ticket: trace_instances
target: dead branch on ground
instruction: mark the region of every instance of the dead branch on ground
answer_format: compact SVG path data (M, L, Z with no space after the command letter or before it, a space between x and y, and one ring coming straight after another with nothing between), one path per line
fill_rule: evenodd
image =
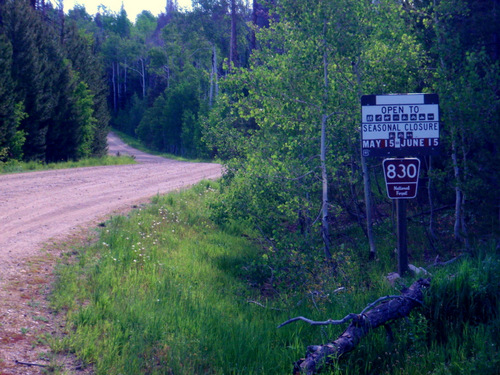
M315 345L309 346L307 356L294 364L294 374L305 374L310 375L318 373L323 367L331 362L335 358L339 358L340 356L353 350L363 337L367 335L371 330L380 326L384 326L390 329L388 324L397 319L408 316L412 309L423 304L423 289L430 286L430 279L419 279L408 288L403 290L399 296L385 296L378 299L369 305L359 314L352 313L340 320L313 321L303 317L297 317L289 320L281 324L278 328L290 323L300 320L305 321L312 325L321 325L342 324L352 320L349 326L335 341L322 345Z

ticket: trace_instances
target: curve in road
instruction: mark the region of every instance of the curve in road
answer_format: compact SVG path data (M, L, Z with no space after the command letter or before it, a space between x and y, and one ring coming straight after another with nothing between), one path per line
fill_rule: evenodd
M109 154L117 153L134 155L139 164L131 165L95 167L25 173L0 176L0 275L9 273L19 260L35 254L48 240L63 238L78 228L89 226L115 211L129 207L152 196L165 193L190 186L204 179L215 179L221 176L222 170L220 165L213 163L198 163L177 161L146 154L125 144L112 133L108 136Z

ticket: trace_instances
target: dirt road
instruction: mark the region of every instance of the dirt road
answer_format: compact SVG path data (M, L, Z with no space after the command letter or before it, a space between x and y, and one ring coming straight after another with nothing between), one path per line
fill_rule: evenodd
M81 229L94 225L114 212L126 209L153 196L189 186L203 179L215 179L221 175L221 166L217 164L180 162L149 155L131 148L124 144L111 133L108 140L110 154L132 154L140 164L134 165L95 167L4 175L0 176L0 375L5 374L38 373L40 369L25 366L20 369L12 364L20 355L33 357L29 352L19 353L20 348L9 350L29 338L29 324L39 325L40 321L25 313L29 309L27 303L33 295L26 292L30 285L24 285L23 280L28 274L33 276L29 269L30 261L41 256L40 250L49 241L58 241ZM18 318L23 315L30 321L19 322ZM51 267L43 266L46 271Z
M136 201L191 185L203 179L217 178L221 173L221 166L216 164L181 162L144 154L125 145L115 136L111 134L109 138L109 153L134 154L139 165L95 167L27 173L0 176L0 275L16 262L17 258L34 254L43 243L54 237L61 237L79 226L88 225L104 215L131 204Z

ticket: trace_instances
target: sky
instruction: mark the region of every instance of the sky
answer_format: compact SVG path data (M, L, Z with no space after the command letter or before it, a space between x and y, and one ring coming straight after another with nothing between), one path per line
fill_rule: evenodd
M65 14L77 4L84 5L87 13L94 15L97 11L98 6L102 4L112 11L119 12L123 3L126 12L129 19L134 22L137 15L141 13L144 10L148 10L155 16L165 11L166 4L166 0L63 0ZM191 0L178 0L178 4L179 8L191 8ZM53 5L57 4L57 0L52 0Z

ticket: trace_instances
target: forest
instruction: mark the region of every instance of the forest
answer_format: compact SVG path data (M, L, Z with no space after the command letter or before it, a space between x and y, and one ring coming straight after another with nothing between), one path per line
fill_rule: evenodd
M365 95L405 94L410 93L436 94L439 99L439 153L419 156L421 165L417 198L407 201L410 226L415 234L409 234L410 261L431 264L474 253L478 243L492 243L498 259L500 220L500 28L500 1L496 0L220 0L193 0L192 10L179 9L176 0L167 0L164 13L157 16L145 10L131 23L123 6L118 14L101 5L98 14L89 14L83 5L70 10L43 0L0 0L0 164L15 160L61 161L106 154L106 134L111 128L136 139L151 150L183 157L218 160L226 170L218 186L217 198L209 201L211 222L224 228L242 224L260 248L259 260L247 265L264 295L314 286L319 294L327 279L345 280L347 270L366 276L362 267L385 257L394 262L394 254L387 254L387 239L394 237L395 203L386 197L381 157L365 157L361 151L361 98ZM369 290L370 282L362 284Z
M418 1L317 1L304 4L298 1L277 1L196 0L191 11L179 10L176 1L166 0L165 12L156 17L145 9L132 24L124 8L117 14L102 6L97 14L90 16L82 5L66 11L61 1L55 9L51 2L2 0L1 7L0 159L4 162L12 159L48 162L105 154L105 134L112 127L138 139L153 150L190 157L219 158L227 167L222 203L215 210L222 217L247 219L275 249L317 248L319 239L326 247L336 235L327 231L328 224L340 227L345 220L356 220L370 238L373 223L381 215L370 191L381 175L380 159L360 156L360 96L368 94L415 93L438 93L441 113L440 155L423 157L421 180L428 190L420 196L431 208L454 204L453 237L466 243L469 225L497 227L498 211L499 77L498 2L474 0ZM432 213L428 229L431 237L437 237ZM371 243L371 256L377 251Z

